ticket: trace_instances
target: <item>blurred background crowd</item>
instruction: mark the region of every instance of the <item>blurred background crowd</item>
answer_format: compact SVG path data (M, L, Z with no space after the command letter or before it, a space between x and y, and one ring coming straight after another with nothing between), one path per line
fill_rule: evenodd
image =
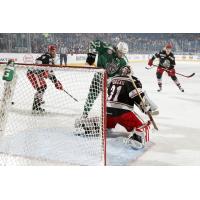
M53 44L57 46L58 50L61 46L66 47L68 53L70 54L87 53L88 49L88 45L90 41L97 39L110 43L114 45L121 41L127 42L129 46L129 53L144 54L151 54L156 52L164 47L166 43L171 42L173 45L173 51L177 54L196 54L200 53L200 33L0 33L0 53L43 53L47 51L47 46Z

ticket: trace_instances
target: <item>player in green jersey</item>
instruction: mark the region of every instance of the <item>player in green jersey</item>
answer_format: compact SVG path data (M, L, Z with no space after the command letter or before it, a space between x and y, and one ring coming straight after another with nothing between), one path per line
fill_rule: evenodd
M95 61L96 56L98 53L97 67L103 68L106 69L108 77L112 77L118 75L120 69L124 67L128 62L128 60L125 55L128 53L128 46L127 44L123 42L119 42L116 47L109 44L103 42L99 40L97 40L92 42L91 42L89 46L89 52L88 52L86 61L89 65L93 65Z
M125 55L128 53L128 47L127 43L123 42L119 42L116 47L99 40L96 40L89 43L89 50L87 56L86 63L90 64L88 65L92 65L95 63L96 55L98 55L97 63L97 67L106 69L107 74L108 78L113 77L119 75L121 69L124 67L128 64L128 60ZM94 76L92 82L90 86L89 93L86 101L84 107L83 117L87 117L89 112L91 109L102 88L97 88L97 87L95 83L99 82L98 83L102 81L102 74L97 72Z

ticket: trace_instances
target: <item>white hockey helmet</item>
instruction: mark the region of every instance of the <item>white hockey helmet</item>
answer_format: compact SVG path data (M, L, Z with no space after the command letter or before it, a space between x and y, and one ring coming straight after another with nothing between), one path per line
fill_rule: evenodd
M116 47L117 47L117 50L122 53L125 54L127 54L129 49L128 48L128 44L124 42L119 42Z

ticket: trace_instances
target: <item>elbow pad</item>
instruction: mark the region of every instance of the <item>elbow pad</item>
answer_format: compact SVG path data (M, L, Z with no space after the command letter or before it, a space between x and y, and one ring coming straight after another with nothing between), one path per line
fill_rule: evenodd
M96 54L90 53L88 53L87 56L86 63L90 64L88 65L93 65L95 62Z

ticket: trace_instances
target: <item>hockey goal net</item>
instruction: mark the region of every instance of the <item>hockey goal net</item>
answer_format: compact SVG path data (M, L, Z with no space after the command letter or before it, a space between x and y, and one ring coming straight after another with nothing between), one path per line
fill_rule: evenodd
M0 157L0 165L97 165L106 164L106 74L103 69L80 67L63 67L41 66L27 66L15 64L15 72L12 81L2 80L5 65L0 65ZM37 94L37 88L33 86L28 78L27 73L28 69L37 74L41 71L52 70L56 77L62 84L64 90L55 89L55 84L48 78L42 77L42 80L47 87L44 91L40 105L42 112L33 112L34 99ZM88 103L88 113L87 117L82 117L83 112L86 100ZM36 76L33 82L41 81L39 76ZM94 81L94 75L98 75L99 79ZM93 92L89 99L91 101L87 101L89 93ZM92 81L95 86L90 90ZM95 96L92 101L91 96Z

